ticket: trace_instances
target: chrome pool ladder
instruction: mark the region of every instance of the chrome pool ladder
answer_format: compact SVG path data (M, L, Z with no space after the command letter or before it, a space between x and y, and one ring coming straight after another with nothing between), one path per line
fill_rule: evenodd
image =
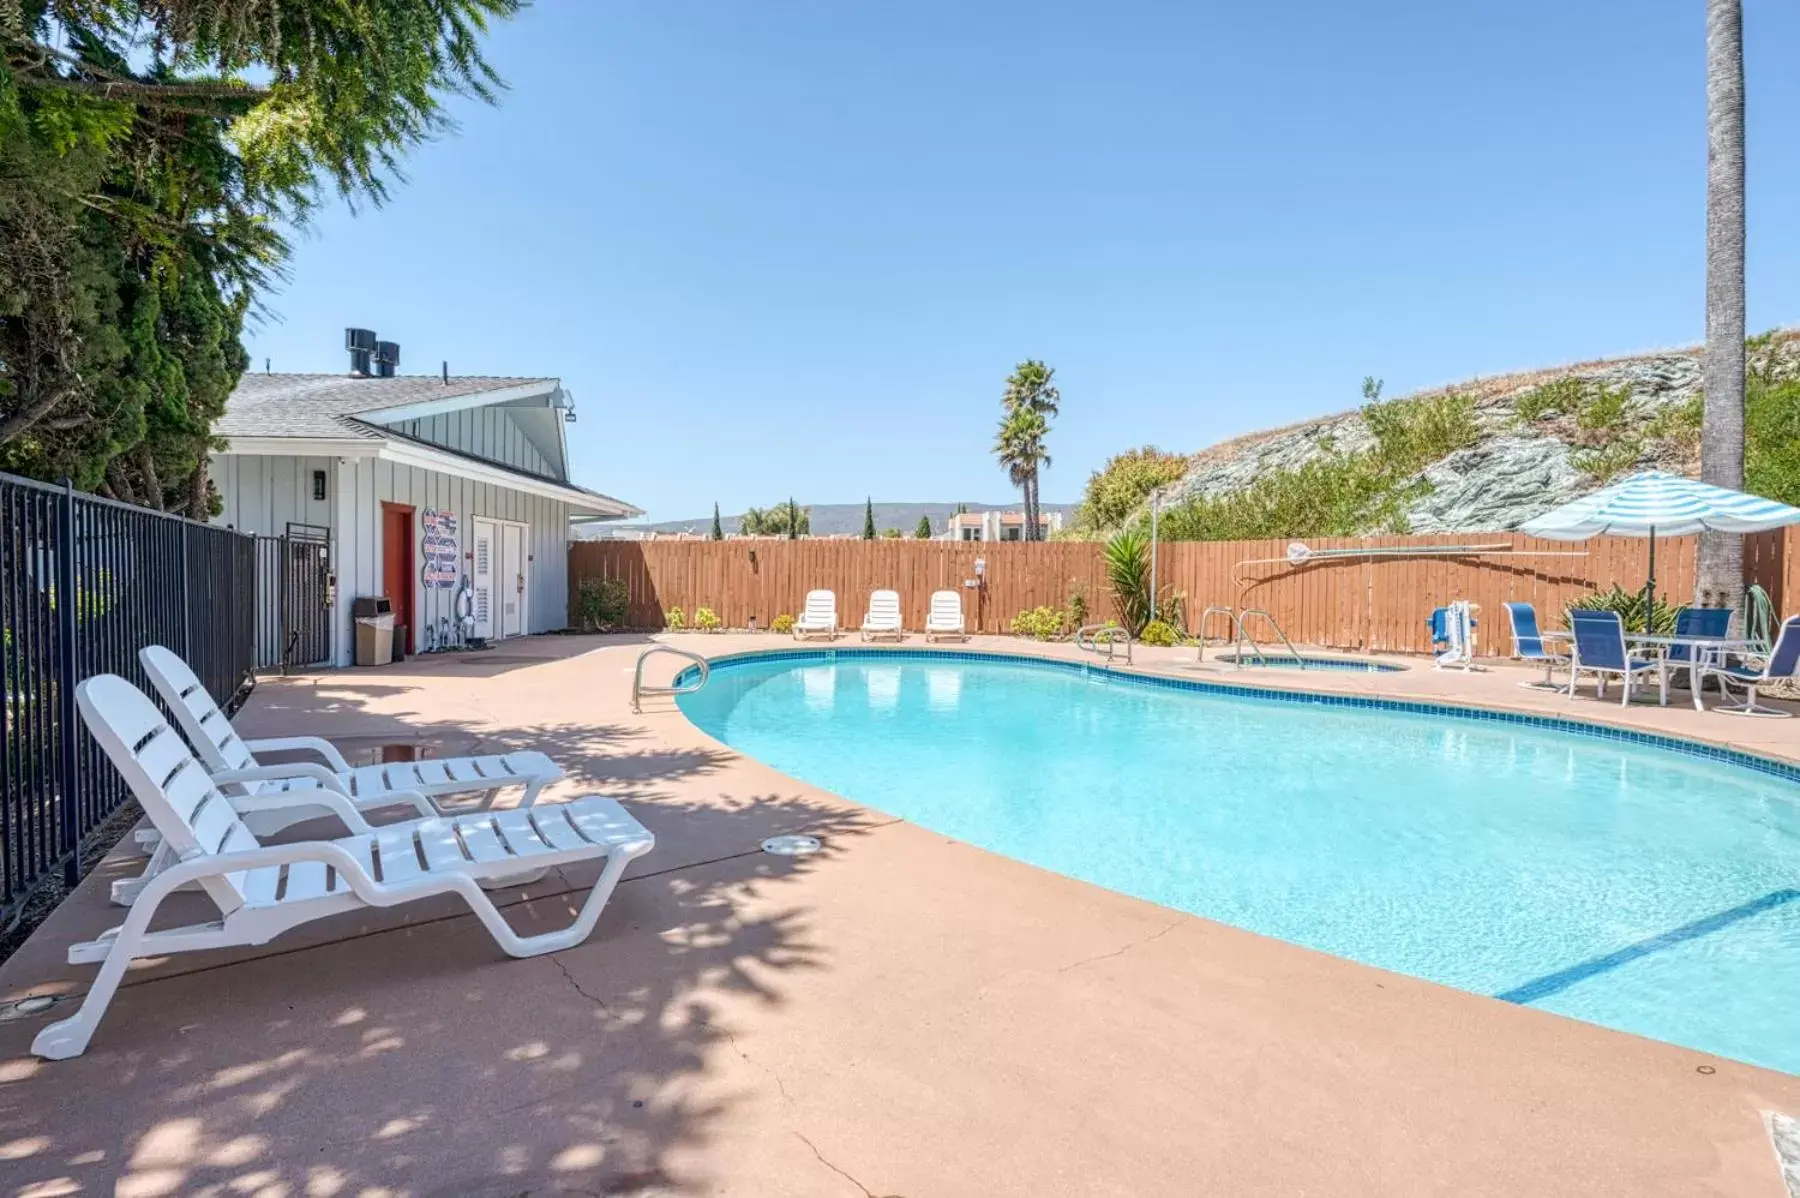
M1117 644L1123 643L1126 664L1132 664L1132 638L1127 630L1115 624L1103 623L1084 626L1075 632L1074 643L1077 648L1098 654L1101 650L1100 638L1103 634L1107 662L1112 662Z
M708 661L701 655L667 645L655 644L644 650L637 659L631 696L632 710L641 712L640 700L643 695L678 695L694 693L702 689L708 680L710 669ZM644 667L647 659L658 653L668 653L691 661L698 669L698 678L689 685L646 686L643 681Z
M1266 609L1245 609L1237 616L1238 632L1237 648L1234 657L1239 669L1243 664L1243 649L1246 641L1265 663L1267 659L1254 639L1249 637L1245 627L1251 616L1261 617L1275 633L1300 668L1308 668L1303 656L1299 653L1273 616Z
M1228 622L1228 632L1222 643L1236 643L1242 640L1242 631L1239 619L1233 608L1215 605L1207 607L1200 616L1195 635L1197 649L1196 662L1203 661L1206 642L1206 625L1209 618L1216 614L1225 616Z

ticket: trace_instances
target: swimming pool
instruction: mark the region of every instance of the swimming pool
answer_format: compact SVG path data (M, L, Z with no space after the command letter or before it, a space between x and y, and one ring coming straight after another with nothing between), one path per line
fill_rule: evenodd
M704 690L679 699L690 720L721 741L810 783L964 841L1101 886L1366 963L1765 1066L1800 1072L1800 1024L1791 1013L1800 967L1800 782L1664 747L1504 721L1317 703L1148 685L1097 669L959 656L841 651L721 661Z

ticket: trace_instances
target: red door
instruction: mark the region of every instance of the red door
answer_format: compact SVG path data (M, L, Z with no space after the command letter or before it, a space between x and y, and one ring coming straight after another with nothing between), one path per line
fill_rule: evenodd
M383 589L390 602L395 621L397 642L408 654L413 653L416 636L411 610L412 582L415 575L414 562L413 507L383 502L382 507L383 529ZM398 640L403 627L405 640Z

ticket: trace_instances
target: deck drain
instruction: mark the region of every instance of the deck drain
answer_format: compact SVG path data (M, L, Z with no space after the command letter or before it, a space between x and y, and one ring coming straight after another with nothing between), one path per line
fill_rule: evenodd
M822 843L819 838L806 835L782 835L765 839L760 846L764 852L777 855L792 856L810 855L822 851Z
M53 996L40 995L24 998L15 1003L0 1007L0 1021L33 1016L50 1009L58 1000Z

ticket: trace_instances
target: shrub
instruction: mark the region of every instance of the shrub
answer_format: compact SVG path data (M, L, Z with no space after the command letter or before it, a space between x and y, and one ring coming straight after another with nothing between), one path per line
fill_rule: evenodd
M1041 640L1052 640L1062 635L1064 624L1064 614L1054 608L1045 605L1018 613L1011 622L1010 629L1014 635Z
M1145 446L1110 457L1101 469L1090 475L1073 522L1076 528L1091 533L1117 528L1126 522L1145 502L1152 491L1180 480L1188 470L1188 456L1161 451L1153 446Z
M1448 392L1368 404L1362 410L1363 418L1378 442L1377 456L1388 473L1398 476L1411 475L1427 465L1478 441L1480 433L1474 414L1474 400L1457 392Z
M782 613L775 616L771 621L770 630L776 633L783 634L791 633L795 622L795 617L789 614Z
M1643 456L1644 444L1639 438L1620 436L1593 447L1576 449L1571 455L1571 462L1594 482L1604 484L1636 466Z
M670 631L681 631L686 625L685 613L681 607L671 607L666 610L665 616L666 628Z
M1514 400L1514 410L1519 422L1528 425L1551 416L1572 414L1579 410L1586 388L1582 381L1574 378L1562 378L1540 385Z
M627 585L620 579L581 579L578 588L578 612L583 627L607 630L623 626L628 618L629 594Z
M1138 638L1142 644L1156 646L1172 646L1182 644L1186 639L1178 629L1159 619L1147 623Z
M1793 505L1800 504L1800 380L1778 382L1759 375L1752 377L1746 392L1746 440L1745 489L1752 493Z
M1609 591L1592 593L1568 605L1568 610L1600 610L1617 612L1621 617L1625 632L1641 632L1644 628L1644 595L1642 589L1628 592L1616 584ZM1674 632L1677 608L1657 596L1652 613L1652 632L1657 635L1670 635Z
M1624 428L1632 407L1630 391L1625 388L1610 388L1600 385L1595 386L1576 411L1576 427L1584 443L1594 443L1611 436Z
M697 608L694 614L694 623L697 630L710 632L718 630L722 625L721 620L711 608L702 606Z
M1088 618L1088 604L1084 589L1079 583L1072 580L1067 603L1068 624L1073 629L1078 629L1086 625Z

